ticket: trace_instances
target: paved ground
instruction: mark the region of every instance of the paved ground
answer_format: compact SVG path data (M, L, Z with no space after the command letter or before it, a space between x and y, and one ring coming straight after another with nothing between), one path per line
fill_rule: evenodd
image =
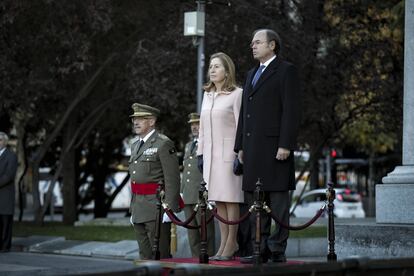
M139 258L137 242L133 240L127 240L116 242L77 241L67 240L63 237L36 236L28 237L14 237L13 242L13 252L0 254L0 275L59 275L101 273L111 273L122 270L139 269L132 262ZM287 251L288 260L310 262L326 262L327 238L314 238L312 239L289 239ZM129 219L124 217L122 213L114 213L109 218L93 220L90 215L82 216L77 225L87 224L104 225L129 225ZM184 228L178 227L178 237L185 237L178 240L178 250L173 257L184 258L191 257L186 237L187 233ZM308 219L293 218L290 225L299 225L305 223ZM359 223L354 219L337 219L335 223ZM319 225L327 225L327 218L321 218L315 223ZM60 219L55 216L53 219Z
M15 276L20 275L70 275L77 274L100 273L106 273L120 271L131 270L136 268L132 261L107 259L101 258L85 257L62 255L44 254L23 252L0 253L0 275L11 275Z
M0 275L67 275L97 273L112 273L128 270L142 270L147 268L144 266L138 266L134 265L134 261L139 257L136 241L103 242L66 240L62 237L40 236L30 236L28 237L18 237L13 239L13 248L12 252L0 254ZM326 262L326 256L300 256L287 258L291 261L312 262Z

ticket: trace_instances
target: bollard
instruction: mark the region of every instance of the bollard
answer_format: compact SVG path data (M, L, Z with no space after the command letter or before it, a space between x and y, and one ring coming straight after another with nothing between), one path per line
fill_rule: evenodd
M159 182L159 186L157 189L157 201L156 208L157 208L155 224L155 232L152 250L152 259L155 260L160 260L159 241L160 243L160 229L162 221L162 202L164 195L164 185L162 181Z
M262 187L262 182L261 184L260 179L259 177L257 182L256 182L254 207L256 214L256 224L255 239L253 257L253 264L256 265L260 265L263 261L261 255L260 249L261 245L261 213L263 209L264 193L261 189Z
M207 199L207 195L206 184L203 180L200 185L199 194L200 220L201 225L200 242L200 248L199 263L205 264L209 264L209 259L207 247L207 228L206 217Z
M334 205L333 201L335 200L335 191L333 187L334 184L332 182L328 182L327 196L328 202L328 243L329 243L327 259L329 261L335 261L337 260L337 256L335 252L335 240L334 219Z

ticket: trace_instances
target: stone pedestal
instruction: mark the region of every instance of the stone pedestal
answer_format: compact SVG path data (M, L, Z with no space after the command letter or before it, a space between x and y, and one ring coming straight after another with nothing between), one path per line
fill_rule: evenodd
M353 255L384 258L395 257L414 257L414 78L412 77L414 73L414 0L405 0L404 67L404 87L402 149L402 166L398 166L382 180L384 184L380 184L376 185L376 223L367 223L359 225L337 225L336 229L337 235L337 252L338 258L342 258Z
M414 224L414 135L414 78L412 77L414 73L414 0L405 1L404 63L404 87L403 110L402 156L402 165L397 167L382 180L384 184L376 185L376 214L378 223L401 223Z
M413 224L411 227L414 228L414 188L414 184L377 184L376 187L376 223L405 224ZM412 236L413 240L414 240L414 235Z
M376 223L368 220L367 221L353 224L337 224L336 227L337 234L336 245L336 252L338 256L338 259L344 259L353 256L385 259L389 258L414 257L414 225L398 224L393 225Z

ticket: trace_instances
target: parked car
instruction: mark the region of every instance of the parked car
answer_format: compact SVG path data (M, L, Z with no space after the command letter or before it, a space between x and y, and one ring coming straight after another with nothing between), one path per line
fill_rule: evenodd
M365 218L365 212L362 205L361 196L356 192L349 189L335 189L336 195L334 202L334 216L341 218ZM321 207L327 199L326 194L326 189L316 189L304 193L304 194L294 210L292 216L295 217L313 217L316 213ZM291 212L294 207L294 203L291 208Z

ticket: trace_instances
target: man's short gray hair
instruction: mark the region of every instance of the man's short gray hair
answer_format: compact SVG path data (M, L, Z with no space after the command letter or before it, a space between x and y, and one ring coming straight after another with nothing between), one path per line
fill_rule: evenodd
M279 56L282 49L282 42L280 37L278 33L275 31L271 29L267 29L263 28L265 29L258 29L254 31L252 37L258 32L263 31L265 32L267 37L268 43L272 42L270 41L275 41L276 46L274 50L274 53L278 56Z
M9 139L8 135L4 132L0 132L0 137L1 137L7 142Z

